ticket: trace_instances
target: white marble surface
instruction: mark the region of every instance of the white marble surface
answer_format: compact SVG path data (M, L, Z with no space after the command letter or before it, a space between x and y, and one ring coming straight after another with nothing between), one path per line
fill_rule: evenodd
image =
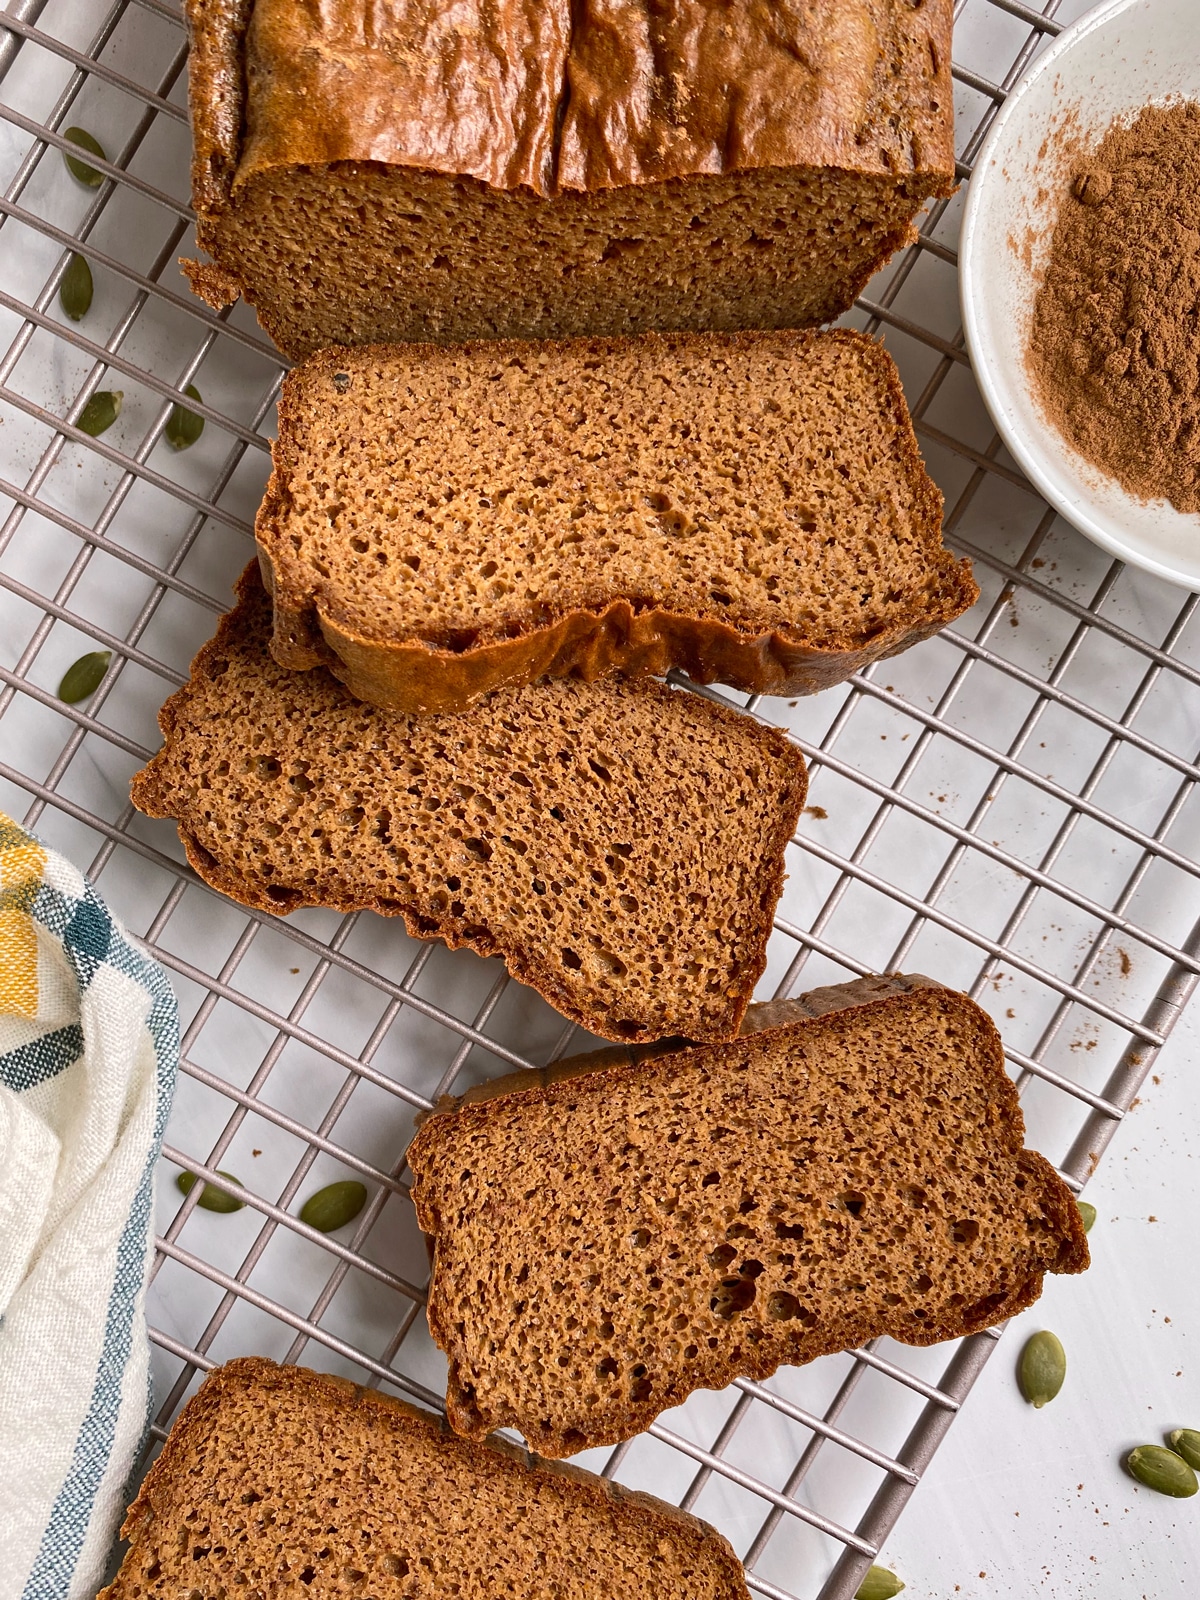
M1087 1193L1099 1216L1090 1236L1093 1266L1083 1277L1051 1279L1039 1304L1014 1320L897 1526L882 1558L904 1578L913 1600L983 1600L1030 1595L1045 1600L1175 1600L1200 1590L1200 1497L1175 1502L1138 1486L1121 1468L1121 1458L1137 1443L1164 1443L1163 1434L1178 1426L1200 1427L1200 1015L1194 1010L1179 1023L1137 1105L1118 1131ZM1066 1384L1056 1401L1036 1411L1021 1398L1013 1370L1024 1339L1045 1327L1061 1338L1069 1360Z

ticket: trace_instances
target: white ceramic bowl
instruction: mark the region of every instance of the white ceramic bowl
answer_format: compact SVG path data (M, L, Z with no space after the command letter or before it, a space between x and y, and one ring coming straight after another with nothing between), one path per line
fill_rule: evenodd
M1178 513L1165 499L1147 503L1136 499L1082 458L1043 416L1032 393L1024 359L1034 296L1064 184L1062 146L1053 136L1073 117L1086 140L1097 142L1114 118L1175 95L1200 99L1200 0L1108 0L1064 31L1040 57L1001 107L975 166L964 214L960 251L960 286L965 332L978 383L1001 436L1016 461L1049 502L1078 529L1114 555L1178 584L1200 591L1200 515Z

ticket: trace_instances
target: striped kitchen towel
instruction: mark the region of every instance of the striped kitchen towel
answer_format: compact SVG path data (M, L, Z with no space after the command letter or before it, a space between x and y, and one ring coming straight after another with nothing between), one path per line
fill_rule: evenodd
M177 1073L179 1038L176 1002L163 970L130 940L80 872L0 812L0 1600L92 1600L101 1581L149 1418L149 1351L144 1319L145 1284L152 1243L152 1179Z

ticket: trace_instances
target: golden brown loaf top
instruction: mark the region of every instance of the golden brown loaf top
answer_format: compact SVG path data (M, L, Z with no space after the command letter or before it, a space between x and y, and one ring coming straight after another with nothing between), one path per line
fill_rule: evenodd
M379 1600L413 1600L414 1596L491 1600L504 1593L528 1600L748 1600L741 1567L728 1543L708 1525L643 1493L632 1492L578 1469L537 1461L505 1442L466 1443L428 1413L335 1376L245 1357L214 1370L180 1415L124 1522L129 1548L119 1574L98 1600L164 1600L356 1596Z
M731 709L648 680L585 685L568 680L498 693L458 716L409 718L359 702L323 670L295 673L278 666L269 652L270 606L253 565L241 578L238 605L193 662L190 680L159 712L165 747L132 782L132 800L144 813L176 819L190 862L206 881L243 904L283 913L312 904L403 917L411 934L502 956L513 975L591 1031L612 1039L645 1040L673 1034L722 1039L735 1034L760 974L784 873L784 853L803 804L806 782L803 757L783 734Z
M614 0L466 0L453 6L402 0L327 0L317 8L287 0L187 0L194 50L190 89L195 141L194 196L199 210L219 209L249 177L281 166L370 161L474 177L500 190L525 187L542 194L650 183L676 177L801 165L892 175L931 173L953 183L950 60L951 0L735 0L729 5L686 0L669 8Z
M815 334L789 330L542 342L370 346L320 352L284 379L272 476L255 528L275 607L273 650L283 666L325 665L363 700L411 713L458 711L497 687L570 674L593 680L614 671L651 676L679 666L697 681L777 694L813 693L930 635L978 597L969 567L941 544L941 497L924 469L895 365L880 344L851 329Z
M740 1375L754 1378L884 1335L919 1346L977 1331L1033 1303L1046 1272L1081 1272L1089 1260L1078 1207L1049 1162L1023 1147L1023 1118L994 1024L969 997L900 975L821 993L755 1021L773 1022L726 1044L689 1048L583 1071L551 1069L528 1085L510 1076L494 1095L437 1108L409 1146L413 1202L435 1251L428 1310L431 1332L449 1357L447 1410L454 1428L474 1438L511 1424L541 1453L555 1457L629 1437L697 1388L721 1388Z

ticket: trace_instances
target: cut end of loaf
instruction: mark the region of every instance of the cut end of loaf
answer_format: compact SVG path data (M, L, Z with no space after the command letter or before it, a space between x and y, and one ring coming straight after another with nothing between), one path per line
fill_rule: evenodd
M402 915L411 934L502 956L513 975L537 989L553 1006L602 1037L636 1042L673 1034L719 1039L735 1034L759 976L783 875L783 854L803 804L806 782L802 758L785 737L723 707L652 682L554 683L501 692L461 717L408 718L360 704L325 672L291 673L269 655L270 603L252 566L241 578L239 604L194 662L190 683L162 708L165 748L133 782L133 803L150 815L175 818L193 866L207 882L245 904L282 913L310 904Z
M929 200L953 193L954 182L941 173L898 176L803 168L663 181L646 190L619 188L545 199L527 190L500 191L468 177L372 162L342 161L275 168L245 177L231 201L198 215L198 242L239 286L268 336L294 361L330 346L428 342L448 346L476 339L536 340L686 331L808 328L830 323L846 312L876 273L914 237L913 219Z
M1044 1158L1022 1148L1023 1121L995 1028L981 1008L953 991L919 984L831 1012L725 1043L584 1073L434 1115L424 1123L408 1153L419 1220L435 1245L429 1326L451 1360L447 1402L452 1424L471 1437L511 1424L543 1455L558 1456L628 1437L699 1387L722 1388L738 1375L756 1378L883 1335L922 1345L978 1331L1035 1301L1045 1272L1081 1272L1089 1262L1082 1224L1069 1191ZM499 1194L521 1194L521 1206L496 1206Z
M512 7L463 34L457 13L385 5L376 10L377 48L364 48L360 19L338 7L298 8L290 1L211 5L192 0L189 93L196 153L192 184L201 245L237 278L267 332L295 359L330 344L627 334L646 330L806 326L837 317L909 233L924 201L954 188L950 0L892 0L714 12L706 6L623 8L596 22L565 4ZM436 64L454 61L448 80Z
M740 1565L726 1541L706 1524L645 1495L633 1494L575 1469L534 1462L510 1445L468 1445L426 1413L338 1378L249 1357L215 1369L183 1410L127 1517L123 1531L130 1545L118 1576L99 1600L179 1600L180 1596L368 1595L374 1600L412 1600L435 1572L436 1591L472 1600L513 1592L534 1600L748 1600Z

